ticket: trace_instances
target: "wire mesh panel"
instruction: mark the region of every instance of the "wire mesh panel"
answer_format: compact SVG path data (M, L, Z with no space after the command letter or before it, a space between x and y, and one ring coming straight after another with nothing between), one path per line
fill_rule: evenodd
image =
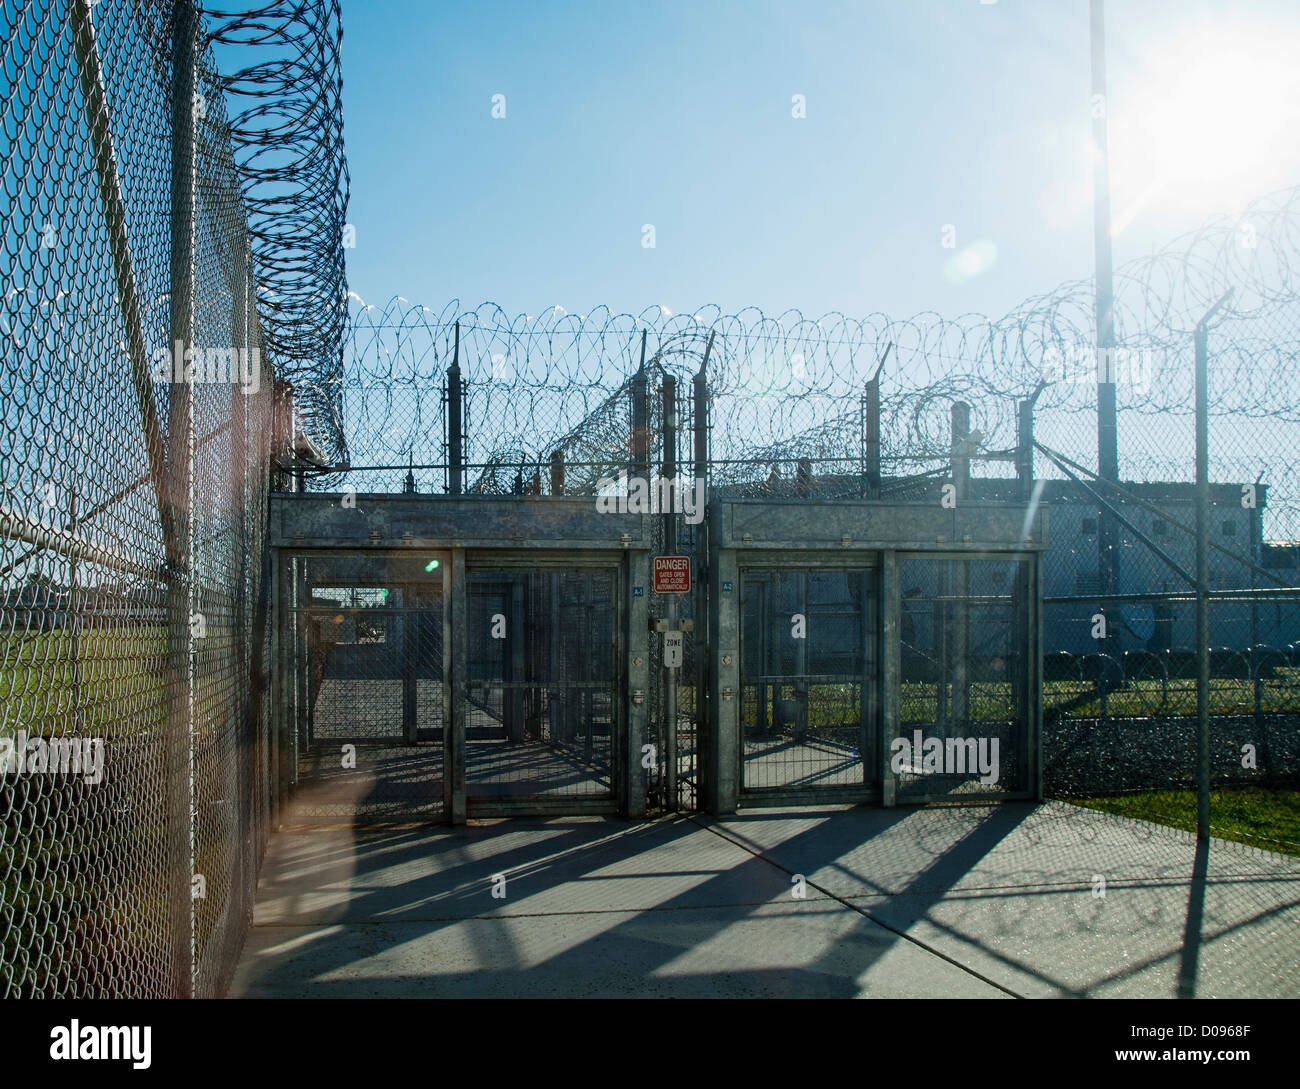
M860 790L878 781L878 568L834 569L807 567L798 569L742 568L741 676L743 753L742 790L747 791L839 788Z
M613 799L619 716L618 703L616 569L572 566L561 569L471 569L467 575L468 673L463 703L466 723L466 781L469 800L545 796L594 800Z
M254 238L248 228L237 136L207 34L226 25L185 3L144 4L83 0L0 3L0 101L5 104L0 180L0 921L0 996L213 995L224 989L245 934L272 802L265 678L269 639L264 523L273 451L272 370L258 301ZM294 15L258 35L287 54ZM259 98L255 108L280 118L273 94ZM317 158L342 165L337 142Z
M444 571L438 559L406 564L413 571L427 566L426 580L416 583L398 581L411 573L398 570L381 556L305 560L303 604L295 611L305 698L299 712L302 741L299 762L299 787L292 818L297 823L367 823L440 819L443 809L446 696ZM369 568L365 582L345 582L338 574Z
M1194 625L1195 603L1190 594L1153 600L1154 614L1165 618L1169 630L1143 629L1148 644L1117 654L1056 652L1044 660L1044 792L1100 809L1189 830L1196 829L1197 695ZM1300 623L1299 596L1211 600L1209 618L1212 644L1208 657L1207 717L1211 830L1227 839L1290 854L1300 852L1300 821L1293 802L1300 779L1300 656L1296 646L1248 642L1250 630L1286 630Z
M1028 791L1029 688L1027 646L1029 565L1021 560L908 559L899 562L901 663L899 737L891 742L890 758L899 800L940 795L960 796Z
M404 614L382 608L377 603L386 599L376 592L370 605L358 605L354 587L348 604L324 611L310 610L303 615L309 664L308 741L385 741L391 743L405 741L403 695L408 682L405 675L408 618Z

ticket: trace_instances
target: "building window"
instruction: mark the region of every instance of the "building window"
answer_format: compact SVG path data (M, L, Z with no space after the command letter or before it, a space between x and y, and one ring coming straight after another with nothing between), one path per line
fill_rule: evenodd
M1097 532L1097 518L1083 518L1081 530L1084 535L1096 536Z
M1169 525L1164 519L1156 518L1153 524L1153 530L1155 536L1163 537L1168 535L1168 529Z
M1225 536L1235 536L1237 527L1235 520L1225 520L1222 524L1222 534Z

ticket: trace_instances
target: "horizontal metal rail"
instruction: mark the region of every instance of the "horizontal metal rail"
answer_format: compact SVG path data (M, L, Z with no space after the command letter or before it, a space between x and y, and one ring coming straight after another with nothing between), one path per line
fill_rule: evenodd
M0 508L0 537L20 541L39 549L49 550L69 559L79 559L149 579L162 579L162 565L142 563L114 550L96 544L70 531L47 526L25 514Z

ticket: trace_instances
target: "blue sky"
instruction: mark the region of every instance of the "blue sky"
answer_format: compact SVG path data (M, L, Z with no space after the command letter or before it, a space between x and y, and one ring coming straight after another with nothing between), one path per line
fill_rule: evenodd
M1000 314L1026 296L1092 272L1088 0L917 0L913 2L430 3L344 0L344 105L356 246L347 252L350 287L371 304L397 294L437 308L455 296L470 306L491 299L512 312L534 312L553 303L578 313L601 303L632 312L656 302L678 311L706 305L903 316L925 310ZM1291 60L1300 50L1300 8L1293 1L1113 0L1107 6L1116 262L1141 254L1216 213L1231 213L1254 195L1300 180L1300 94ZM944 273L955 252L942 246L944 225L953 225L957 247L996 255L984 270L960 283ZM806 118L791 117L795 94L806 96ZM491 117L495 94L505 95L506 117ZM642 246L644 224L654 224L655 248Z

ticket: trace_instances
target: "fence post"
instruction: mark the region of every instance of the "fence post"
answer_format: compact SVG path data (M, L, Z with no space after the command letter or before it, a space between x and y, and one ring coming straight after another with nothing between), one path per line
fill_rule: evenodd
M1023 761L1027 786L1038 801L1042 799L1041 762L1041 716L1037 693L1041 685L1041 646L1036 636L1041 606L1039 598L1040 559L1031 554L1028 561L1017 564L1014 647L1017 662L1015 674L1017 681L1017 716L1028 732L1030 742ZM1023 399L1017 404L1017 440L1015 465L1020 501L1027 504L1033 503L1034 483L1033 474L1034 404L1047 383L1041 381L1029 398ZM1032 530L1032 512L1024 525L1027 536Z
M551 495L556 496L564 495L565 490L565 460L563 450L557 449L550 454L550 479Z
M802 455L796 462L796 491L799 496L806 497L811 494L812 486L812 467L811 458Z
M708 421L707 368L714 339L714 331L711 330L700 369L693 379L694 419L694 475L697 479L705 477L707 488L708 466Z
M1199 840L1208 841L1210 834L1209 777L1209 597L1208 533L1209 519L1208 441L1208 325L1213 316L1225 305L1231 294L1229 290L1206 314L1196 326L1194 337L1195 355L1195 375L1196 577L1197 815L1197 835Z
M1098 385L1098 476L1103 480L1118 483L1117 393L1114 370L1113 272L1108 155L1107 113L1105 108L1092 111L1093 145L1097 151L1093 163L1094 197L1094 245L1096 272L1097 379ZM1118 526L1115 517L1106 506L1097 507L1099 593L1113 596L1120 591ZM1103 0L1090 0L1090 32L1092 91L1094 99L1107 103L1106 66ZM1122 638L1119 626L1111 624L1107 615L1107 625L1099 650L1117 657L1122 651Z
M865 493L868 498L880 498L881 473L880 454L880 376L894 344L891 340L882 354L875 373L866 385L863 400L863 473L865 480Z
M252 909L252 892L255 881L253 831L253 789L255 769L252 760L253 729L250 711L254 668L249 643L249 600L253 592L252 557L250 551L250 505L248 451L249 382L257 365L260 389L260 362L253 359L249 317L249 285L250 267L247 234L237 231L235 269L232 279L233 310L232 319L232 345L245 361L240 373L246 385L232 383L230 459L233 471L230 495L237 526L233 537L235 581L233 598L234 654L240 674L249 678L248 686L235 693L236 750L231 789L238 830L239 885L232 891L241 914Z
M270 831L272 800L270 750L270 736L273 710L268 698L272 661L269 657L272 604L273 559L269 533L264 523L260 537L261 551L258 561L257 592L253 605L250 646L250 723L253 751L250 759L254 777L261 787L254 811L254 856L249 862L251 881L256 869L256 855L260 855L263 836ZM258 470L255 495L256 509L265 513L269 493L274 485L275 380L272 370L261 357L262 339L255 302L255 289L250 256L246 250L248 272L246 313L250 350L256 348L258 354L254 362L259 374L259 393L258 426L246 435L256 437L256 447L250 446L250 459Z
M956 496L959 501L967 497L970 460L966 447L970 430L970 405L962 401L955 401L951 407L951 469Z
M677 809L677 750L678 670L665 665L661 654L661 665L663 676L665 717L664 730L664 806L670 810ZM665 373L661 388L663 430L661 482L666 481L673 490L670 494L675 494L678 471L676 452L677 428L676 377ZM677 513L670 509L661 513L665 554L676 555L678 536ZM668 630L679 630L680 601L678 595L672 593L667 600Z
M672 481L676 493L677 459L676 445L677 437L677 424L676 377L665 373L661 389L663 441L661 455L661 472L664 479ZM677 523L673 510L662 511L665 547L668 552L674 551L677 541Z
M866 383L864 395L863 415L864 473L866 498L878 499L880 494L880 399L878 378L874 378Z
M693 587L695 630L692 637L695 657L695 723L694 798L696 809L701 807L708 773L712 742L707 736L712 719L708 711L709 657L713 639L707 606L709 521L706 514L695 526L695 583ZM707 369L715 334L711 329L700 368L693 380L693 472L697 497L707 513L709 477Z
M1034 413L1036 401L1047 385L1047 381L1041 381L1029 398L1021 400L1018 404L1017 423L1016 472L1021 500L1027 502L1032 499L1034 484L1033 460L1034 448Z
M462 495L464 472L462 436L463 426L463 394L459 361L459 321L455 325L453 362L447 373L447 387L448 409L447 417L448 437L448 492L453 495Z
M168 550L168 696L167 820L170 864L169 896L173 931L173 991L177 997L193 997L195 984L194 909L191 886L194 875L193 654L191 623L194 601L192 512L193 486L194 390L178 363L194 345L194 314L193 310L195 163L194 126L194 82L196 15L191 0L176 0L172 7L172 128L170 194L171 242L169 348L183 357L174 361L169 392L167 500L173 533Z
M948 610L949 630L947 662L951 681L951 723L959 728L968 718L968 633L969 610L966 602L969 594L969 563L963 559L951 564L953 601ZM969 491L970 459L968 447L970 431L970 405L958 400L951 407L952 472L956 500L960 505L967 499Z
M640 363L638 370L631 383L632 405L632 451L635 473L648 481L650 443L648 421L649 414L648 397L648 384L645 369L645 362L647 331L643 329L641 342Z
M882 643L880 661L881 684L879 718L879 775L881 786L881 806L894 807L897 800L897 778L893 771L891 758L892 742L899 735L901 721L900 698L902 679L902 647L901 604L898 555L893 549L882 552L880 578L882 615L880 624ZM864 761L871 756L863 752Z

